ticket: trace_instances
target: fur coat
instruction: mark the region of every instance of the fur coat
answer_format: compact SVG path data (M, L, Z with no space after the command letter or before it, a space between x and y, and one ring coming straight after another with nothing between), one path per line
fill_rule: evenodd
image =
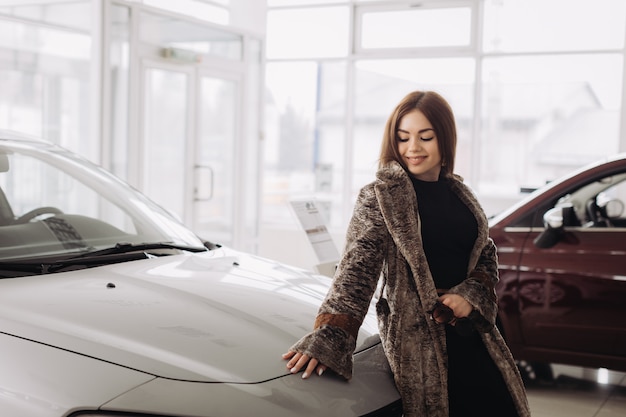
M352 377L352 357L356 344L358 329L364 318L382 275L384 291L376 306L382 343L403 402L404 417L448 417L446 340L444 327L430 319L428 311L432 308L438 297L422 245L417 200L410 178L402 167L394 162L378 171L375 181L361 189L346 236L346 244L331 287L318 313L313 330L290 349L313 357L347 379ZM518 370L511 354L495 324L497 308L494 286L498 279L496 248L488 233L487 218L473 194L456 175L450 182L455 192L475 216L478 224L478 236L471 254L466 280L449 290L465 298L479 314L472 314L474 322L491 356L503 375L520 417L530 416L525 390Z

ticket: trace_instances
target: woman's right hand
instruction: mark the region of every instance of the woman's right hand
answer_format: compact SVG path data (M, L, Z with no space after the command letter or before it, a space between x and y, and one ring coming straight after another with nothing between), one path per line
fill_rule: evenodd
M319 362L317 359L301 353L292 351L288 351L282 355L283 359L288 360L286 367L294 374L305 368L302 378L305 379L309 378L314 372L321 376L327 367Z

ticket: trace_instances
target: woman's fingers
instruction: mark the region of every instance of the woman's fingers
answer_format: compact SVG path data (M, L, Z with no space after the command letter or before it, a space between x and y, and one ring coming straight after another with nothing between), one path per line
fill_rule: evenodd
M318 360L297 352L288 351L281 356L288 361L286 366L291 373L297 373L304 368L304 372L302 376L303 379L308 379L314 372L321 376L327 367L319 362Z
M318 365L318 360L314 358L311 358L308 362L308 364L302 376L303 379L307 379L310 375L312 375Z
M445 294L438 298L441 302L451 308L457 318L467 317L472 311L472 307L467 300L459 295L455 294Z
M286 360L292 358L296 353L297 352L289 351L283 354L282 353L282 358Z
M286 367L291 370L295 367L296 367L298 362L304 355L300 353L290 351L282 355L284 359L288 360ZM300 369L298 368L293 372L296 372Z
M311 361L311 358L307 355L297 352L290 352L283 354L283 359L289 359L286 366L292 373L296 373L300 371L305 365Z

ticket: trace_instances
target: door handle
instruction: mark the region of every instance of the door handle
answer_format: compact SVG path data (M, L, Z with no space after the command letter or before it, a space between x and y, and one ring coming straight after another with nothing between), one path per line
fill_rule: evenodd
M194 165L194 201L209 201L213 198L214 188L214 171L211 166L205 165Z

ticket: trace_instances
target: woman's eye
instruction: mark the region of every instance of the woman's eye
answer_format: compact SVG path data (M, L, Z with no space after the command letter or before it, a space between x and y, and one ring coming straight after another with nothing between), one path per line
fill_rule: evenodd
M409 138L396 137L398 138L396 139L400 142L408 142L409 140Z
M434 139L434 135L433 137L424 138L420 138L421 140L426 142L431 140Z

